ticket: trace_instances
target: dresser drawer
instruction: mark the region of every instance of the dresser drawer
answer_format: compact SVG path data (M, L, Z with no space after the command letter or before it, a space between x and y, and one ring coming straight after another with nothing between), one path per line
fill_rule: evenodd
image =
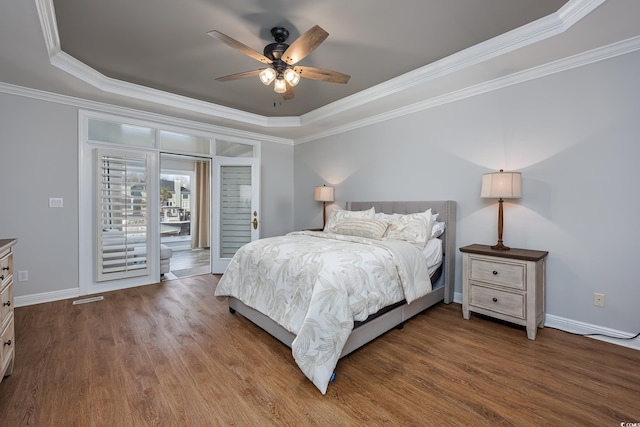
M0 259L0 283L4 283L4 282L8 281L12 274L13 270L13 257L11 252Z
M15 345L14 327L13 316L10 321L3 331L0 340L0 344L3 346L0 349L0 376L4 375L4 369L6 365L12 358Z
M505 291L476 285L470 285L469 292L469 305L489 310L522 319L526 319L525 304L525 296L524 294Z
M469 279L499 285L516 289L525 289L526 277L526 265L522 263L503 261L490 260L474 257L470 257L470 264Z
M10 283L4 287L0 293L0 329L4 327L8 321L12 314L14 309L13 302L13 283Z

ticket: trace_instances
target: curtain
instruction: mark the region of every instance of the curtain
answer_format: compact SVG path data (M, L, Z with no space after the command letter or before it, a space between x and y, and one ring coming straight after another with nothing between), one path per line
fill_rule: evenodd
M211 192L210 181L210 161L196 161L195 168L195 221L192 222L191 241L192 248L209 248L211 231L210 226L210 209L211 203L210 196Z

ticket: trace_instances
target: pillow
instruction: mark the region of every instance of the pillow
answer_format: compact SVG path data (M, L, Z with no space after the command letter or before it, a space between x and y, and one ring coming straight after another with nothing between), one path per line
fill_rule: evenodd
M330 213L325 226L324 229L325 232L333 232L336 225L339 220L349 218L351 219L356 218L373 219L375 212L375 208L371 208L364 211L351 211L339 209L333 209Z
M433 221L433 217L431 213L431 209L421 213L417 213L399 216L394 218L390 218L390 224L385 237L389 240L404 240L415 245L422 250L431 236Z
M445 223L443 222L439 222L435 221L432 227L431 238L437 238L441 236L444 233L445 229Z
M381 240L390 224L381 220L361 218L347 218L339 220L333 230L334 233L339 234L363 237L372 239Z

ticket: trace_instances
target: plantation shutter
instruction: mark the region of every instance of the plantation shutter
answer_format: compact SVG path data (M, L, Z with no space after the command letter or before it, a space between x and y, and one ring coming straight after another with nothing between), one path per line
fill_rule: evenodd
M221 207L220 252L221 258L231 258L241 246L251 241L251 227L252 215L251 211L252 201L252 174L251 166L221 166Z
M126 153L97 149L96 182L97 246L96 278L97 282L148 275L150 271L147 255L150 251L148 217L149 219L148 205L149 195L147 184L150 177L150 155L143 153Z

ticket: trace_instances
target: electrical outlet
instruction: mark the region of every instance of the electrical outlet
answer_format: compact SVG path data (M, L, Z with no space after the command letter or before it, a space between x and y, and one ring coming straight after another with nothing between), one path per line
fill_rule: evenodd
M59 198L51 197L49 199L49 207L52 208L62 208L63 206L63 198Z
M18 281L21 282L28 281L28 271L26 270L22 271L19 271L18 274Z
M601 293L594 293L594 306L603 307L605 307L605 295Z

